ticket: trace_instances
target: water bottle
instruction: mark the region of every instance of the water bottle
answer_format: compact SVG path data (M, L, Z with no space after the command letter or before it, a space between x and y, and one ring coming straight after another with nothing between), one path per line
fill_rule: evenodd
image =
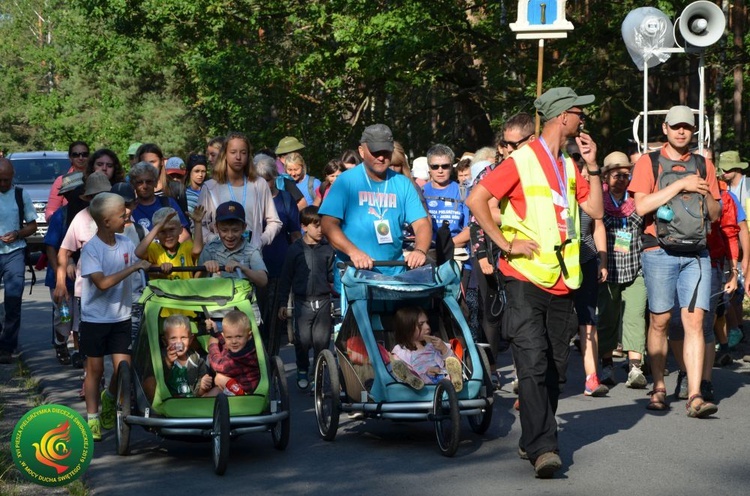
M70 310L66 303L64 301L59 308L60 323L67 323L71 322L71 317Z

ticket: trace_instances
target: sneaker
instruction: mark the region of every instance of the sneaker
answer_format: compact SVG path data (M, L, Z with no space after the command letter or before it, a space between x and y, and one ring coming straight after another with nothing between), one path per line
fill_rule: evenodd
M750 355L747 355L743 356L742 360L745 362L750 362Z
M544 479L552 478L555 472L562 467L562 463L558 454L554 452L546 452L538 457L535 462L534 467L537 478Z
M527 460L529 459L528 454L526 451L519 446L517 453L518 453L519 458L523 460Z
M456 392L460 392L463 388L463 381L461 365L460 361L455 357L452 356L445 359L445 364L446 370Z
M684 399L688 399L688 382L686 372L682 371L679 371L675 390L674 394L676 398L686 400Z
M393 376L398 380L416 390L421 390L424 386L424 382L406 363L401 360L393 360L391 363L391 368Z
M100 417L101 421L101 427L108 430L113 429L115 425L116 411L115 399L109 395L107 389L101 392L101 413Z
M614 365L607 365L602 367L602 371L601 376L599 382L608 386L613 386L616 384L614 376Z
M519 390L519 383L518 378L514 378L511 384L513 393L516 394L518 394Z
M298 369L297 374L297 387L301 390L306 390L309 386L309 382L308 375L307 371L299 371Z
M84 364L84 359L85 357L77 351L74 351L71 355L71 363L72 367L80 369L82 369Z
M495 390L501 390L502 386L502 380L501 373L498 369L491 374L491 380L493 384Z
M591 374L585 383L584 395L588 396L597 397L605 396L609 391L609 389L606 385L600 384L599 380L596 374Z
M713 385L711 381L702 380L700 384L700 393L706 401L714 401L715 398Z
M99 418L93 419L88 420L88 426L91 431L92 435L94 441L97 442L102 440L101 427L101 423Z
M618 343L617 347L616 349L612 351L612 356L617 358L621 358L625 356L625 352L624 352L622 343Z
M729 349L733 349L742 341L744 337L743 333L740 329L736 328L737 329L730 329L728 333L728 339Z
M634 365L630 369L626 383L626 387L634 389L642 389L646 387L648 383L646 378L640 366Z
M734 362L732 356L728 353L723 353L719 352L716 356L715 360L714 365L720 367L725 367L730 365Z

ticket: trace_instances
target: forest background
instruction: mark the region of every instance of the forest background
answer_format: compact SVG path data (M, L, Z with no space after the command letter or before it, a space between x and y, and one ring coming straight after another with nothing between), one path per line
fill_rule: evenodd
M256 149L273 148L283 136L293 135L307 145L305 156L314 173L344 149L355 147L364 125L386 122L412 158L423 154L432 143L443 142L459 153L491 144L504 119L519 111L532 111L536 90L538 52L536 40L517 41L508 24L516 21L518 1L490 0L0 0L0 96L0 146L5 151L65 149L72 140L86 140L93 148L108 147L123 155L130 142L156 142L171 156L203 150L207 139L235 129L246 133ZM633 9L645 6L658 7L674 21L691 1L654 1L568 0L566 17L575 27L567 39L546 40L543 89L571 85L577 92L597 95L586 122L600 148L600 158L614 149L625 150L632 138L632 121L643 107L643 76L629 57L620 32L623 19ZM748 132L748 15L744 0L718 1L728 20L725 35L705 52L707 112L714 150L740 149L744 159L749 155ZM649 71L650 109L666 109L677 103L698 107L697 56L680 54ZM658 140L660 133L655 120L650 138Z

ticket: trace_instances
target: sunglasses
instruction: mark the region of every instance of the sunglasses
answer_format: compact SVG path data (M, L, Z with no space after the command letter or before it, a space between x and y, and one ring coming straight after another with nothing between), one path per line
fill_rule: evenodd
M500 140L500 145L505 148L509 147L513 149L514 150L518 149L519 146L531 138L534 134L533 133L528 135L520 140L516 141Z
M586 119L586 115L581 111L575 111L569 110L565 113L576 115L580 120L584 120Z
M89 152L74 152L70 154L71 159L72 158L88 158L89 156Z
M444 170L449 170L452 166L452 164L448 163L445 163L441 164L429 164L430 169L433 170L443 169Z

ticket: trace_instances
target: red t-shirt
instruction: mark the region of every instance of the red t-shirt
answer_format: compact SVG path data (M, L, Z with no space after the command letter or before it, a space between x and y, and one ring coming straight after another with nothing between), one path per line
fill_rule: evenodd
M528 206L526 201L515 161L512 156L505 160L482 180L481 184L497 199L508 198L510 204L521 219L525 218ZM537 161L541 165L551 189L561 195L562 194L554 167L556 167L561 178L564 178L565 169L563 161L559 159L553 165L547 152L539 139L527 144L535 153ZM585 202L588 198L590 190L588 182L584 179L576 168L576 199L579 204ZM501 272L509 277L528 282L527 278L508 264L505 259L501 258L498 265ZM564 295L573 291L565 285L564 280L560 276L556 282L551 288L541 288L552 294ZM561 242L566 239L566 223L561 216L563 209L561 205L556 204L555 209Z
M639 158L634 167L630 184L628 188L635 198L635 193L641 193L650 194L658 190L658 185L655 181L651 159L648 154L644 154ZM709 186L709 190L713 198L719 201L720 195L716 173L715 166L710 160L706 159L706 180ZM653 215L645 215L645 222L644 233L656 237L656 231ZM689 160L691 154L688 153L680 157L678 161L685 161ZM667 143L661 149L661 155L668 158L666 151ZM662 170L661 165L659 165L658 173L660 174Z

